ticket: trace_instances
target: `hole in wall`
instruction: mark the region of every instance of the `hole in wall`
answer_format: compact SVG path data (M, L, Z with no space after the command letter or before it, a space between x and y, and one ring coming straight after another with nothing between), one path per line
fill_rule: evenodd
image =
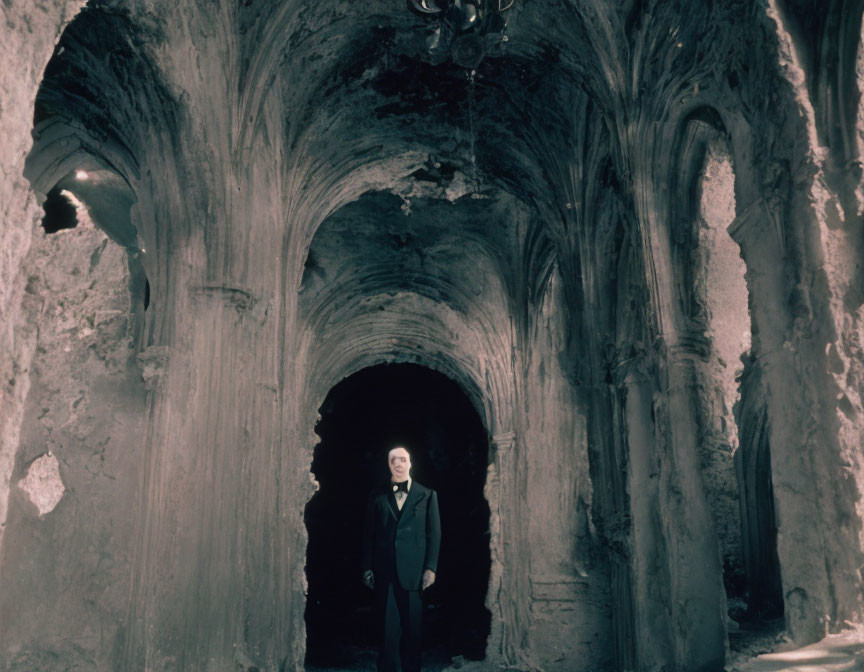
M456 382L437 372L414 364L385 364L367 368L343 380L331 390L320 410L320 420L315 430L322 439L314 452L312 471L321 488L308 503L304 515L308 531L307 566L308 592L305 617L307 629L307 669L350 668L371 662L377 655L378 636L371 592L360 583L360 556L364 508L371 488L388 480L387 451L395 445L405 445L412 453L412 478L438 492L442 537L436 584L424 595L423 665L441 665L460 655L468 659L483 659L490 628L490 614L485 604L491 562L489 546L489 506L483 495L489 452L488 435L471 401Z
M41 225L47 234L52 234L61 230L72 229L78 227L77 209L76 205L65 191L56 186L49 191L43 205L44 213Z
M150 303L150 285L149 280L145 279L144 294L144 308L145 312L149 307Z

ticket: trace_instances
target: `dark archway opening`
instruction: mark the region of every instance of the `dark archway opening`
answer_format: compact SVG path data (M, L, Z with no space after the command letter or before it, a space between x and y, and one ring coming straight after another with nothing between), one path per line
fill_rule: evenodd
M784 628L784 602L777 544L777 529L772 478L768 419L761 382L761 371L756 357L752 355L746 361L741 380L741 398L735 409L739 430L740 446L735 458L739 484L743 547L746 566L746 585L739 613L729 614L742 625L740 632L730 632L730 647L734 650L744 650L749 643L762 636L772 637Z
M377 638L371 592L361 585L360 551L365 503L372 487L390 478L385 456L393 445L405 445L412 453L412 478L438 491L442 530L442 540L436 584L424 595L423 666L437 669L455 657L483 659L490 628L490 614L485 604L491 562L489 543L489 508L483 493L488 463L488 435L479 416L460 386L439 372L413 364L383 364L362 370L340 382L330 392L320 410L320 420L316 428L322 442L315 449L312 470L321 487L306 506L305 517L308 532L307 565L308 592L306 611L307 643L306 664L311 667L364 667L376 657Z
M55 233L61 230L77 228L78 223L76 206L60 188L56 186L49 191L43 205L44 213L41 225L47 234Z

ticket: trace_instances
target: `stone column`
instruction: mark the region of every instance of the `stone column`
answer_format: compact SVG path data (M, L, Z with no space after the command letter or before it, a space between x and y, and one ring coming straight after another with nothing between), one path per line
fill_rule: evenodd
M633 669L635 664L634 578L633 565L633 525L629 501L628 437L626 431L625 406L622 400L627 398L628 386L611 385L605 382L605 376L599 377L591 387L591 413L589 425L599 476L594 482L595 497L599 495L599 511L602 522L602 536L607 546L610 565L610 590L614 639L613 663L620 669Z
M230 178L217 173L210 182L190 184L185 190L165 182L153 187L154 197L138 205L145 228L147 254L152 256L154 345L168 354L149 394L147 450L140 499L142 512L126 653L126 669L171 670L277 669L302 665L305 644L304 609L305 530L302 510L312 490L306 446L302 446L296 425L298 397L293 382L293 315L288 315L291 269L286 268L282 242L287 232L278 204L257 192L268 192L268 184L253 180L251 167L235 191L226 193L219 183Z
M725 600L716 535L704 495L698 463L697 434L692 401L692 363L681 351L669 353L658 363L652 356L626 366L619 386L622 408L621 417L629 459L628 483L632 538L631 568L637 669L653 670L668 666L675 670L722 671L725 653Z
M302 508L289 520L292 500L280 486L284 479L277 405L272 391L262 384L274 376L268 366L276 341L264 326L255 305L258 299L241 288L225 284L189 286L177 316L176 335L161 376L151 390L147 464L142 501L145 518L135 570L136 585L130 629L129 669L180 670L218 670L248 660L264 669L275 669L286 655L291 636L289 622L303 616L295 601L292 619L283 612L292 602L291 570L298 548L287 542L302 524Z
M700 356L680 346L666 352L659 393L655 395L654 408L657 454L658 508L667 555L669 586L667 600L671 617L669 621L676 645L676 661L682 670L723 670L726 646L726 600L718 539L713 517L708 506L700 465L700 426L695 396L698 390L695 367Z
M643 372L632 370L626 373L619 387L619 395L621 404L620 419L628 456L629 515L632 532L630 563L631 584L633 593L632 606L635 658L639 669L653 670L663 665L669 658L673 645L668 626L669 614L667 610L669 579L665 565L664 542L658 505L658 465L654 455L655 433L652 408L653 398L652 381Z
M674 670L707 672L723 670L726 646L726 607L719 543L713 518L707 503L699 461L700 419L693 397L696 393L694 361L700 356L689 337L693 327L683 313L676 279L681 270L675 263L669 220L672 216L663 179L669 167L656 164L648 151L653 145L649 142L632 146L635 164L633 189L640 240L639 259L642 276L631 280L633 292L644 291L645 306L619 306L619 317L630 311L635 333L651 342L647 347L637 342L617 344L619 349L633 353L623 375L630 463L630 501L634 530L634 599L637 646L636 659L640 669L659 669L666 665ZM657 600L667 606L658 611Z
M490 506L490 528L491 566L487 605L492 613L491 631L487 648L487 661L491 664L514 665L524 657L525 639L528 623L524 613L527 609L528 593L524 589L528 574L528 555L520 545L524 535L519 513L518 501L520 497L517 460L516 437L515 432L503 432L493 436L494 463L490 465L485 488L485 494Z
M786 625L796 642L805 643L820 639L830 630L836 630L860 613L860 579L861 553L858 538L861 523L855 511L859 495L850 464L844 459L837 433L837 400L827 358L828 344L820 341L818 328L810 323L810 290L789 280L795 275L787 268L794 258L784 247L778 222L781 217L759 199L743 211L729 227L730 234L740 246L747 266L747 280L754 337L753 351L761 370L765 395L777 528L777 545L785 606Z

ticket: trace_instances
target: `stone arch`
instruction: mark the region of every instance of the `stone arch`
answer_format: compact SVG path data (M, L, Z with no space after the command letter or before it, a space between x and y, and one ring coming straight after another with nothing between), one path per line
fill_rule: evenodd
M492 441L485 495L491 511L490 525L492 565L486 606L492 613L492 630L487 646L487 660L505 660L519 646L515 610L523 608L501 597L500 586L523 580L516 574L504 575L505 563L517 568L521 531L518 522L502 529L501 519L519 520L517 478L518 407L513 358L515 330L508 290L511 278L502 277L499 255L509 252L510 237L489 246L465 218L453 212L489 212L491 204L465 199L454 204L434 195L416 208L431 208L430 220L422 218L412 227L393 195L380 192L320 225L306 259L305 271L298 298L298 335L296 343L296 388L303 391L297 416L306 430L305 453L311 464L317 411L332 386L352 373L382 362L412 362L443 373L461 386L478 412ZM364 257L356 258L358 234L364 242ZM448 266L439 266L432 255L444 255ZM341 231L351 231L353 241L346 244ZM386 219L395 199L395 221Z
M858 90L856 62L861 42L862 16L864 5L860 0L831 0L818 8L785 0L779 0L776 4L806 74L806 83L815 113L815 125L822 145L828 148L830 155L827 176L838 190L850 190L842 196L850 197L856 180L860 180L860 168L856 169L851 165L858 157L859 148L855 138L856 114L862 92ZM853 169L848 183L842 184L843 170ZM847 201L843 206L852 206ZM846 216L854 215L852 210Z
M819 147L803 81L788 76L776 84L778 97L796 112L778 129L753 118L731 126L731 145L736 174L736 218L728 230L740 247L746 266L753 339L753 359L763 390L777 531L777 546L786 628L796 643L809 643L822 638L841 622L860 615L859 591L849 579L861 564L860 523L837 525L842 533L826 538L824 530L829 521L848 520L859 499L860 485L849 474L842 430L844 396L833 375L832 360L837 347L837 323L829 314L831 280L826 275L825 255L833 243L813 195L823 194L824 177L812 177L817 168ZM775 9L772 14L780 40L784 67L791 70L800 66L790 53L790 35ZM775 151L768 157L754 156L752 150L767 132ZM808 149L799 157L789 147L798 143ZM800 548L812 550L807 561L801 556Z
M56 116L52 116L34 125L33 131L35 139L25 165L24 175L38 193L43 191L75 169L112 171L132 190L132 181L140 179L140 173L135 158L120 143L109 140L100 142L73 122Z
M502 491L502 484L511 465L515 435L512 429L512 399L490 391L488 385L466 361L453 354L434 350L434 343L418 333L407 335L393 331L380 333L369 339L345 338L358 346L354 350L337 346L333 349L346 353L325 363L322 368L313 367L306 377L304 410L300 412L304 427L308 427L310 440L307 448L310 464L312 448L319 440L313 429L317 423L318 411L328 393L339 381L367 368L384 363L408 363L417 364L442 373L460 386L471 401L489 435L490 443L488 474L484 494L490 509L490 546L492 565L487 593L486 606L492 614L492 632L487 644L487 660L497 660L500 655L502 634L513 623L506 623L508 606L500 590L504 568L504 540L499 522L507 507L506 496ZM500 380L496 388L507 387L506 381Z
M749 556L752 545L747 542L747 520L753 518L754 495L747 496L747 484L756 482L750 472L755 464L745 456L760 439L741 424L741 412L749 417L765 409L761 387L745 384L751 345L750 297L745 277L747 268L738 243L729 232L734 223L737 204L735 194L736 170L724 126L705 137L695 173L691 212L692 240L687 264L696 271L688 284L692 319L697 327L695 338L704 338L704 357L697 370L697 382L700 391L702 472L718 536L723 564L723 576L731 617L737 621L750 618L749 599L756 589ZM770 467L758 481L760 502L770 496ZM764 524L771 528L774 523L763 517ZM730 621L730 631L735 634L737 626Z
M438 492L443 537L439 562L438 588L427 595L424 640L435 645L433 656L483 658L488 641L492 596L488 592L488 574L492 566L489 535L489 503L485 489L492 454L487 424L460 382L436 369L415 361L405 362L398 354L370 366L354 367L327 392L315 425L316 442L310 468L318 486L306 505L304 519L308 536L305 572L309 583L306 604L307 646L308 664L348 667L357 645L369 646L377 642L369 620L370 594L359 585L357 560L361 544L363 503L369 488L385 478L384 457L392 441L404 442L412 453L413 477ZM323 550L337 542L329 530L341 528L338 559ZM338 620L342 634L328 634L330 621ZM350 639L353 646L346 650L341 646Z
M310 377L320 381L314 386L316 390L331 389L339 382L367 368L381 364L416 364L443 374L458 384L470 400L485 427L493 434L494 420L498 415L494 403L478 386L473 373L466 370L465 363L446 356L442 357L430 354L422 342L393 342L401 339L395 334L388 336L378 336L379 342L365 345L368 349L364 353L359 353L352 359L341 362L337 373L331 372L325 377L320 379L314 375ZM312 402L312 406L321 406L327 393L322 397L320 393L316 395L320 402ZM308 412L303 417L310 416Z
M707 328L707 309L697 292L693 291L695 280L693 271L697 266L693 258L699 246L700 201L702 181L711 150L726 144L726 128L717 109L703 104L692 110L681 120L676 138L676 159L670 166L671 184L675 198L670 201L671 213L671 258L675 266L676 291L681 313L686 320L690 338L696 340L700 337L699 332Z
M181 105L169 93L165 75L152 48L151 38L158 38L159 29L146 18L124 9L112 9L87 5L65 27L44 70L35 99L32 132L34 142L25 162L24 175L40 199L56 185L63 185L88 207L94 223L128 253L131 289L138 303L160 303L173 285L167 281L167 243L153 210L160 182L167 181L162 162L179 159L176 152ZM140 323L138 345L146 347L166 313L155 319L152 311L145 321L142 309L135 319ZM74 175L81 170L90 175L88 181L77 181Z
M417 363L440 372L457 382L472 402L491 435L512 432L512 413L511 372L506 361L495 359L496 366L486 366L468 357L464 351L447 347L445 324L428 321L428 316L440 313L453 320L453 312L428 299L410 294L388 295L372 298L387 302L399 316L399 323L388 322L387 318L359 319L347 323L329 340L311 330L305 332L302 358L307 364L303 417L308 418L323 402L327 393L337 382L362 369L378 363ZM460 339L469 339L486 353L499 349L503 344L485 343L463 326Z
M321 398L303 402L306 409L317 408L327 390L351 369L398 352L402 358L439 369L459 382L472 399L492 434L513 431L512 351L514 339L507 278L503 277L498 259L499 252L453 213L459 208L481 214L490 207L466 198L454 204L445 199L433 198L422 202L431 214L408 218L398 209L399 198L388 192L373 192L335 214L316 230L315 239L308 249L298 299L297 370L305 390L309 381L316 381ZM353 237L363 231L363 255ZM463 266L462 273L454 273L452 267Z
M40 200L53 190L61 189L72 193L87 210L91 222L125 251L129 273L129 287L132 298L131 314L135 324L135 350L143 348L146 340L145 311L150 302L149 261L132 220L132 210L137 202L137 197L126 175L135 175L134 159L118 144L105 143L97 150L91 145L94 141L87 133L59 118L53 117L39 123L34 131L36 139L25 164L24 175Z
M304 269L304 262L308 259L311 246L317 233L331 215L368 193L385 190L392 190L394 194L399 192L399 183L423 165L428 155L422 151L410 150L388 153L373 142L369 147L357 147L355 161L346 161L349 165L339 166L340 171L334 171L332 166L317 165L303 166L307 181L298 192L298 202L292 205L288 213L289 218L302 213L291 228L285 232L285 245L292 253L292 258L296 263L290 266L293 274L289 281L291 287L299 289ZM303 205L308 205L312 208L308 210Z

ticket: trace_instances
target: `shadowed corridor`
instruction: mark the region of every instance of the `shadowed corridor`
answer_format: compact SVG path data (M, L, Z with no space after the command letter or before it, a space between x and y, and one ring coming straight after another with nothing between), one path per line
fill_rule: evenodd
M483 493L487 467L488 441L480 418L458 385L442 374L411 363L373 366L348 377L331 390L321 408L317 431L322 441L315 449L312 472L321 487L306 506L305 519L309 536L306 571L309 586L305 616L307 628L307 665L326 668L348 666L375 655L376 635L371 592L360 583L360 553L365 505L371 487L390 478L385 456L391 447L404 444L412 453L412 478L438 491L442 526L442 542L436 583L424 595L424 663L447 662L457 655L476 660L484 657L490 618L485 602L490 566L489 535L489 508Z

